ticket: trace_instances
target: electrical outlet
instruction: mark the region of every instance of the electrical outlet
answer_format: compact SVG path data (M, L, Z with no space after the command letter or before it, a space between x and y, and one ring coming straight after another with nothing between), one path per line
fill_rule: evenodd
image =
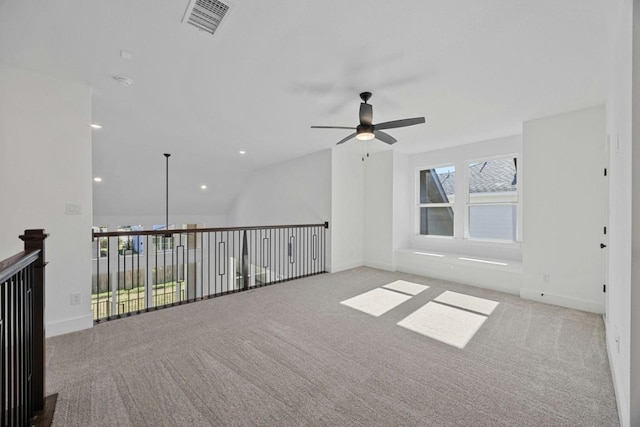
M72 293L70 296L70 305L80 305L81 303L81 294L79 293Z
M550 283L550 274L548 273L544 273L542 279L543 283Z
M455 269L454 268L453 264L446 264L447 269L451 270Z

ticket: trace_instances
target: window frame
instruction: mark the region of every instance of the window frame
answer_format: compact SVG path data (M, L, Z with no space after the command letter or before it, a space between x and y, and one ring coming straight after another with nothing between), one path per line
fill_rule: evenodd
M518 152L508 152L496 155L459 159L448 162L441 162L415 167L413 203L414 221L413 235L419 239L436 240L441 239L453 241L464 241L470 244L477 244L501 247L520 247L522 239L522 193L523 189L522 176L522 154ZM469 165L472 163L515 158L517 162L517 173L518 179L516 189L516 200L512 202L497 202L471 203L469 190L470 178L470 170ZM470 208L474 206L488 206L493 204L502 205L511 205L516 207L516 223L515 240L476 238L470 236ZM451 167L455 168L456 178L454 194L454 202L446 203L420 203L420 173L425 170L442 168ZM420 225L420 211L421 207L449 207L454 211L453 230L453 236L421 234Z
M454 188L454 201L447 203L420 203L420 196L421 189L420 184L420 176L422 171L443 168L453 168L456 173L458 169L456 162L448 162L433 166L418 167L415 171L415 188L416 190L414 194L415 212L415 220L414 229L417 235L423 237L442 239L454 239L456 236L456 222L457 212L456 201L458 200L456 196L457 190L457 182ZM451 236L446 235L422 234L420 228L421 208L428 208L430 207L435 208L444 207L448 207L452 209L453 213L453 232Z
M521 166L520 155L517 153L507 153L507 154L464 160L464 192L465 196L464 201L464 239L469 241L488 242L511 244L520 244L521 216ZM516 188L516 199L512 202L472 202L470 188L470 164L500 160L513 160L514 158L517 162L516 173L518 178ZM515 240L480 238L470 236L470 227L471 215L470 211L473 206L516 206L516 212Z

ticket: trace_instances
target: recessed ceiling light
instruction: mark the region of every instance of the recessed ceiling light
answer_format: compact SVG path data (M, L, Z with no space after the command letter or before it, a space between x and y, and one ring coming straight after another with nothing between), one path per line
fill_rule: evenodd
M241 155L245 155L246 153L246 151L244 150L240 150L239 153Z
M100 129L103 127L100 125L95 123L91 123L93 124L90 124L91 128L96 129Z
M94 180L96 182L102 182L102 178L100 177L95 177Z
M126 86L130 86L134 83L133 82L130 78L123 76L113 76L113 79L120 84Z
M207 189L207 186L206 185L202 185L199 187L203 190Z

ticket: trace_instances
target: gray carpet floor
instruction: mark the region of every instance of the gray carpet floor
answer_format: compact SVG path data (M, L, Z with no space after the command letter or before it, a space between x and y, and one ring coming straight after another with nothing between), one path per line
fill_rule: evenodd
M325 274L101 324L89 330L47 339L47 392L59 394L53 426L175 426L270 425L393 426L398 425L473 426L619 426L604 337L602 316L524 300L512 295L400 273L392 273L363 267L335 274ZM500 303L463 350L397 326L400 321L447 290L493 300ZM340 304L341 301L399 279L429 285L430 288L377 318Z

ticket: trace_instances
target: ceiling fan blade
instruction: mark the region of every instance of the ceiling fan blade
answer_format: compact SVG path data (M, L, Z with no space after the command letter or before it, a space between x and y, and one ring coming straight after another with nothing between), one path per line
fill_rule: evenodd
M417 117L415 118L404 119L374 124L374 128L378 130L381 129L386 129L404 127L425 123L425 117Z
M355 137L356 135L355 131L354 133L353 133L339 141L336 145L339 145Z
M385 143L391 145L398 141L395 138L388 134L384 132L375 130L374 132L375 138Z
M353 127L332 126L311 126L311 128L331 129L344 129L353 130L357 128Z
M360 109L359 116L360 124L366 126L370 126L372 123L372 106L371 104L361 103L360 105Z

